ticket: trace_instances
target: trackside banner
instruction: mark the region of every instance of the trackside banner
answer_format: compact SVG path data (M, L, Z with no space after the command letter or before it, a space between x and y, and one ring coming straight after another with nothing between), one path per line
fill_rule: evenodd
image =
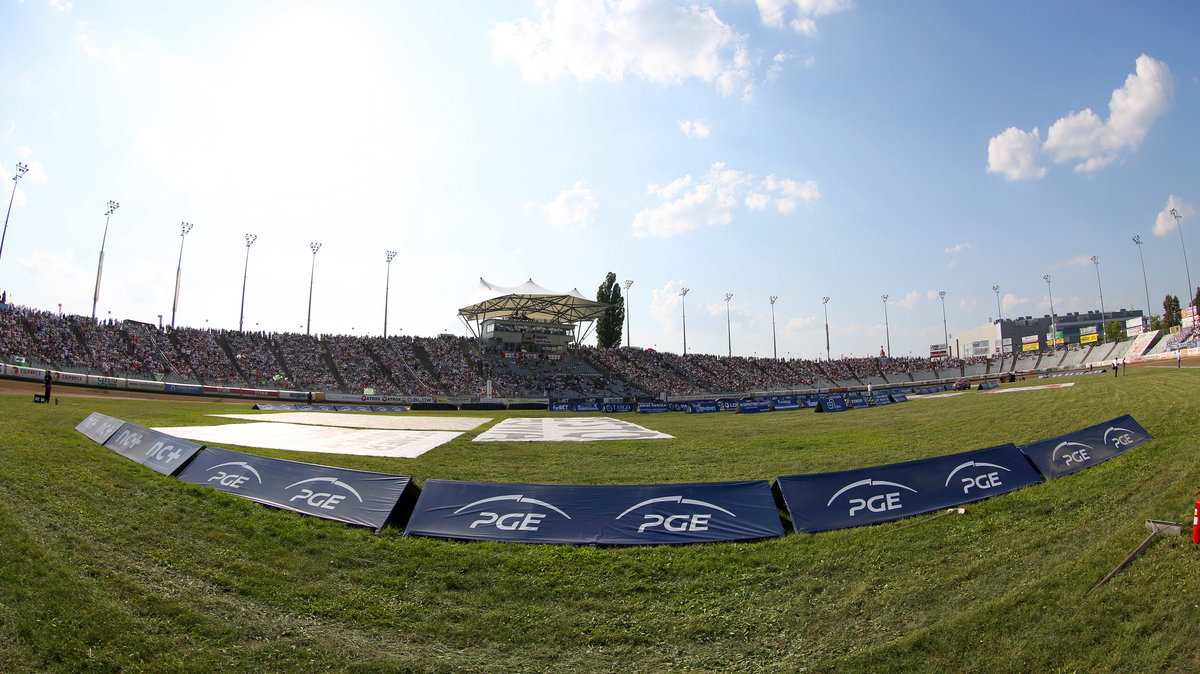
M405 533L412 535L454 539L566 544L611 545L674 544L750 540L783 536L783 528L767 481L648 485L557 485L466 482L427 479Z
M812 532L853 527L884 522L979 500L1041 482L1041 478L1014 444L999 446L950 455L849 471L778 477L776 485L798 532Z
M625 402L613 402L611 403L603 403L603 409L604 413L633 413L633 404Z
M1119 455L1130 449L1149 442L1153 438L1140 424L1128 414L1081 430L1021 446L1020 449L1048 479L1073 473Z
M772 411L771 401L763 399L757 399L755 400L745 400L739 402L737 412L740 413L759 413Z
M172 436L126 421L103 445L107 448L129 459L165 475L172 476L177 473L202 449L202 445Z
M666 403L639 403L637 406L637 413L664 413L670 411L669 405Z
M780 396L773 399L773 406L776 411L789 410L797 410L801 408L800 403L796 397L792 396Z
M839 395L825 395L820 397L815 412L833 412L844 411L849 409L844 398Z
M687 412L693 414L721 412L721 407L719 403L715 401L693 401L686 404L688 405Z
M193 484L204 485L264 504L331 520L374 528L377 532L392 521L399 526L411 508L419 491L409 476L368 472L303 463L248 454L217 448L206 448L178 475L179 479Z
M93 412L78 424L75 429L98 444L103 445L125 422L97 412Z

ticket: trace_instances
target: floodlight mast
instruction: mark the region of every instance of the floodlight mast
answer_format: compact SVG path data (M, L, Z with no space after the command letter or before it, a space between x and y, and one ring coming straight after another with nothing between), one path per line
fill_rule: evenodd
M733 293L725 293L725 300L727 312L727 341L728 357L732 358L731 338L730 303Z
M9 219L15 198L18 183L28 170L28 165L23 163L18 162L16 165L16 172L12 178L13 182L13 187L4 223L3 231L0 235L0 258L2 255Z
M824 311L825 327L826 345L827 361L831 361L830 348L829 326L827 305L830 300L828 296L822 298L823 307Z
M772 324L773 352L773 359L777 360L777 349L776 330L775 313L774 306L779 296L770 296L769 300L771 308Z
M106 218L104 232L102 239L102 244L99 255L97 274L91 317L94 322L96 318L96 309L98 301L103 265L108 225L112 214L119 208L119 203L110 200L108 203L108 209L105 213Z
M1101 311L1101 325L1099 341L1104 344L1105 338L1106 318L1100 272L1099 263L1099 256L1093 255L1090 259L1095 266L1096 271Z
M321 243L313 242L309 244L313 255L310 273L310 291L308 301L308 307L306 331L306 335L311 335L311 316L313 289L315 274L315 263L316 255L322 245Z
M181 241L179 257L177 265L177 269L175 289L171 318L171 329L175 330L177 308L180 291L181 273L181 266L184 242L187 235L193 227L193 223L181 222Z
M1176 221L1177 229L1179 233L1181 245L1181 250L1183 254L1188 281L1189 306L1195 305L1195 297L1197 293L1196 287L1192 285L1189 266L1180 221L1183 219L1176 209L1172 208L1169 212Z
M390 264L398 252L389 250L386 254L387 271L385 281L385 302L383 326L383 337L387 338L388 311L390 283Z
M1051 311L1051 330L1050 341L1052 342L1051 346L1056 346L1057 338L1057 326L1056 317L1054 309L1052 292L1051 287L1051 276L1047 274L1042 277L1048 288L1048 294Z
M254 234L246 233L245 238L246 254L245 259L243 285L241 297L241 306L239 318L239 332L243 331L245 297L248 274L248 260L251 245L255 242L258 237Z
M680 290L679 295L681 298L682 318L683 336L683 355L687 355L686 324L686 306L685 299L690 289L685 287Z
M888 319L887 304L890 296L884 293L881 297L883 304L885 319L885 327L886 351L887 357L891 358L890 347L890 328Z
M950 357L950 352L948 338L948 331L945 308L945 301L946 291L942 290L938 293L940 298L943 317L944 333L944 345L946 357L948 360Z
M1144 319L1148 320L1151 313L1151 306L1148 291L1148 285L1144 261L1144 257L1142 251L1143 242L1140 237L1140 235L1133 235L1132 240L1137 245L1143 273L1144 289L1146 301L1146 314Z
M626 279L624 283L625 294L623 298L625 305L625 312L627 321L626 334L626 347L632 346L631 337L631 317L630 304L628 300L629 296L629 291L634 281Z

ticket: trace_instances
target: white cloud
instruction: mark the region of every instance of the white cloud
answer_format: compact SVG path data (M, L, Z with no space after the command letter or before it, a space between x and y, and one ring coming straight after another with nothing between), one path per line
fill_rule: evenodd
M940 301L941 299L940 295L938 290L929 290L926 294L926 298L931 301Z
M1048 130L1044 150L1052 154L1055 161L1084 160L1075 166L1075 171L1086 171L1109 164L1117 158L1116 152L1125 149L1136 150L1155 122L1168 109L1173 86L1173 78L1167 64L1143 54L1136 59L1135 73L1128 75L1123 86L1113 91L1109 104L1109 118L1103 121L1090 109L1071 113L1055 122Z
M907 309L913 309L919 297L918 291L913 290L904 296L904 298L893 303L894 304Z
M1067 260L1063 266L1084 266L1091 263L1091 256L1086 254L1079 254Z
M806 333L809 329L822 324L820 316L809 316L807 317L797 317L789 319L785 324L783 328L784 335L791 336Z
M786 24L794 31L807 36L813 36L817 33L816 18L852 9L854 5L850 0L757 0L762 23L768 27L781 28Z
M987 173L1001 173L1010 181L1035 178L1039 179L1045 175L1046 169L1039 164L1038 155L1041 146L1040 131L1035 127L1032 132L1026 132L1011 126L1000 134L990 139L988 145L988 162Z
M681 299L679 293L683 286L683 280L670 280L661 288L655 288L652 292L652 300L650 306L651 315L656 319L661 329L667 332L673 332L680 328L682 320L682 311L680 307Z
M780 180L772 174L754 186L754 176L730 168L719 162L712 165L698 181L689 174L664 186L653 184L647 186L647 193L656 196L664 202L656 207L643 209L636 214L632 224L635 237L655 236L664 238L674 236L702 226L723 226L731 223L740 202L751 210L762 210L774 204L779 213L793 212L801 200L811 202L820 198L819 186L813 181L798 181L786 178Z
M584 81L600 80L618 82L629 74L657 84L677 84L693 78L714 85L723 96L739 93L748 98L752 92L745 39L719 18L712 8L697 5L677 6L661 0L613 0L609 2L579 2L567 0L550 0L537 19L522 18L512 22L496 24L491 31L494 59L515 61L528 81L546 81L568 76Z
M946 268L951 269L957 267L959 261L956 259L947 263Z
M968 243L961 243L945 249L944 252L947 254L955 254L963 251L972 249L974 244Z
M1002 307L1004 311L1008 311L1017 307L1028 304L1033 301L1029 298L1020 298L1016 295L1012 293L1005 293L1002 298Z
M598 203L583 181L578 181L571 189L562 191L552 202L542 205L527 203L526 208L539 210L546 218L547 222L552 228L563 231L574 231L583 229L594 223Z
M977 299L964 299L959 302L959 307L962 312L967 313L972 312L976 308L977 304Z
M1167 204L1156 216L1153 232L1155 236L1165 236L1174 231L1179 223L1170 211L1175 210L1181 219L1187 219L1195 215L1197 206L1185 202L1174 194L1168 196Z
M678 124L680 131L689 138L708 138L711 134L711 128L707 123L702 120L680 120Z
M1108 105L1109 115L1105 120L1089 108L1068 114L1054 122L1048 129L1045 144L1041 143L1038 128L1028 133L1013 127L988 140L988 173L1003 173L1009 180L1044 177L1046 170L1037 163L1040 151L1050 155L1054 162L1078 161L1073 168L1077 172L1090 172L1111 164L1120 158L1120 151L1135 151L1147 135L1154 123L1169 108L1174 82L1168 65L1142 53L1136 60L1134 73L1128 75L1123 86L1113 91Z

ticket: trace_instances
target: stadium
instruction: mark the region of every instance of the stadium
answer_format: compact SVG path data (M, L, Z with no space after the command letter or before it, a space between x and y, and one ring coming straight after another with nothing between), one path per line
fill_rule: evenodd
M1023 11L996 4L639 0L425 3L81 3L49 0L0 4L0 179L8 204L0 240L0 671L531 672L1200 672L1200 469L1194 420L1200 417L1200 291L1190 274L1185 242L1196 214L1200 55L1192 39L1200 8L1179 2L1084 9L1069 1Z

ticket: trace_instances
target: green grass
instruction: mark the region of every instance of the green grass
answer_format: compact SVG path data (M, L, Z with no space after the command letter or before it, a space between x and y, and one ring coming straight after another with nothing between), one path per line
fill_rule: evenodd
M1156 440L1086 471L971 505L967 514L739 544L600 549L585 547L450 542L368 531L256 505L226 494L160 476L89 441L72 428L92 410L149 426L226 423L203 414L246 411L249 405L72 398L70 388L58 388L61 406L32 405L28 396L0 396L0 672L149 670L658 671L1194 671L1200 668L1200 549L1186 537L1161 537L1109 583L1085 599L1084 594L1146 537L1145 518L1191 522L1194 485L1199 485L1200 371L1145 368L1120 378L1080 377L1071 389L991 395L976 394L825 415L805 411L752 415L619 415L678 438L674 440L589 443L470 443L489 424L415 460L254 450L265 455L429 478L592 484L764 479L786 474L854 468L1049 437L1131 412ZM473 413L496 419L541 413Z

